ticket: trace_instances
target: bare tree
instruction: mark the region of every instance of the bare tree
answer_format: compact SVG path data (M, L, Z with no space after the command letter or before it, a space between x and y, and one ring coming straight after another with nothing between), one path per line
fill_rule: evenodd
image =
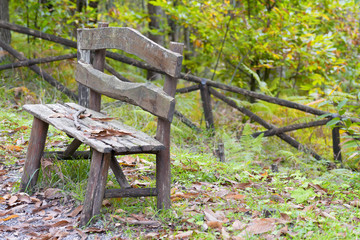
M9 21L9 0L0 0L0 20ZM0 40L6 43L6 44L10 44L11 40L11 34L10 30L0 28ZM4 57L4 52L2 48L0 46L0 62Z
M152 5L153 4L148 3L147 7L148 9L148 13L150 16L149 28L151 29L155 29L159 31L161 31L161 19L163 15L163 11L161 7ZM155 34L149 33L149 38L155 42L163 46L164 46L164 35ZM157 73L150 71L148 71L147 75L147 79L150 80L156 80L160 77Z

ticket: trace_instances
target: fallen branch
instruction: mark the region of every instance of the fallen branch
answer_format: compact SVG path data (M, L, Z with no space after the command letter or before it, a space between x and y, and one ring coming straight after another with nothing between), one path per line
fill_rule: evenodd
M274 128L270 130L261 132L253 133L252 136L256 138L258 136L263 133L265 138L266 137L272 136L277 134L282 133L288 132L301 129L324 125L332 119L324 119L322 120L305 123L301 123L287 126L279 128Z
M73 115L74 122L74 126L75 124L76 129L80 130L81 128L81 127L78 121L78 118L80 118L80 114L84 113L86 109L82 109L78 111Z
M68 59L76 58L77 56L77 54L65 54L67 55L56 56L46 57L44 58L32 59L24 61L21 61L9 64L1 65L0 67L0 71L2 70L18 68L19 67L29 66L39 64L46 63L63 60Z
M267 122L249 110L243 107L237 105L236 102L230 99L224 95L211 88L209 88L211 94L228 104L230 106L237 109L238 110L260 124L266 128L270 130L272 129L276 129L277 128L273 125ZM312 155L315 159L319 160L323 159L322 157L312 150L301 144L291 137L283 133L279 133L275 135L277 136L295 148L306 153L308 153Z
M192 86L181 88L176 90L176 93L180 93L180 94L184 93L188 93L194 91L196 91L200 89L200 86L198 85L194 85Z
M112 74L120 80L126 82L132 82L126 78L116 71L116 70L106 63L105 64L105 68L108 72Z
M31 65L33 66L29 66L30 69L39 75L58 90L62 92L71 98L77 101L78 97L78 96L71 91L51 76L35 65ZM27 61L28 59L24 57L21 53L17 51L7 44L0 40L0 47L1 47L15 57L21 61Z
M190 120L183 115L183 114L176 110L175 109L174 115L178 118L179 118L180 121L192 129L199 133L203 131L198 127Z

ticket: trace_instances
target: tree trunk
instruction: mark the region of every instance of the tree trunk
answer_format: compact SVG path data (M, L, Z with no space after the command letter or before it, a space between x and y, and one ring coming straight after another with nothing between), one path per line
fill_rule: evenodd
M157 30L161 32L161 18L163 14L163 10L159 6L155 6L149 3L148 3L147 7L148 9L148 13L150 17L149 28L152 30ZM149 38L160 45L164 46L164 36L162 35L158 35L152 34L150 31L149 36ZM148 70L147 75L147 79L150 80L156 80L160 78L159 74Z
M9 0L0 0L0 20L9 21ZM2 41L6 43L6 44L10 44L11 40L11 34L10 30L6 29L0 28L0 41ZM4 59L5 55L5 51L0 47L0 62Z

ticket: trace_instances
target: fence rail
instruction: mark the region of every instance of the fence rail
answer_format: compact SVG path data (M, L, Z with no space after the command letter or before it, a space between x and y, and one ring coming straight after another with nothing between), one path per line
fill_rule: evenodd
M263 133L265 137L276 136L283 140L298 150L311 154L317 161L324 158L308 147L300 143L285 133L291 131L318 126L322 126L338 115L297 103L255 92L241 88L198 77L187 73L180 73L180 78L186 81L196 83L194 85L176 90L178 94L182 94L200 90L206 125L207 128L214 136L215 132L215 127L211 104L211 95L239 111L267 129L267 131L253 133L252 136L256 137ZM214 89L220 89L226 91L261 100L281 106L299 110L317 116L326 115L327 117L321 120L291 125L279 128L267 122L257 115L216 90ZM0 66L0 70L25 66L29 68L41 76L54 87L68 96L75 100L81 101L82 96L78 96L37 66L37 64L68 59L76 57L76 54L70 54L54 57L35 59L27 59L8 45L0 41L0 46L20 61L15 63ZM61 44L68 47L77 48L77 43L68 39L63 38L0 20L0 27L46 40ZM143 69L167 75L164 72L145 63L117 53L106 51L106 57ZM342 162L341 152L339 128L337 127L332 130L333 150L334 160ZM197 132L202 131L199 127L180 112L176 111L175 116L182 122ZM104 68L122 81L129 81L109 65L107 63ZM219 147L216 151L219 155L220 160L224 160L223 142L219 141ZM349 118L353 122L360 122L359 118Z

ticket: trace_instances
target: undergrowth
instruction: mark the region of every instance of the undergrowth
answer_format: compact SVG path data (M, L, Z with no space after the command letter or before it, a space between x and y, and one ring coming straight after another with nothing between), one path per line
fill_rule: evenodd
M350 230L343 225L360 218L359 209L350 207L350 202L359 200L360 192L359 174L349 169L337 169L332 160L330 135L332 130L324 126L288 134L301 142L310 146L327 160L318 161L309 155L292 148L274 136L266 138L261 135L256 138L251 137L252 133L266 130L238 112L220 103L216 103L215 118L216 133L213 138L205 129L199 94L193 93L177 96L177 109L203 129L202 133L196 133L175 118L172 127L172 144L171 149L173 210L158 212L156 208L156 200L152 198L130 199L112 199L103 212L102 219L105 225L116 219L141 213L149 217L161 221L165 227L164 234L176 234L187 229L198 229L191 236L195 239L214 239L223 236L214 228L204 229L205 218L204 213L205 205L209 204L217 211L223 211L228 219L233 219L224 225L234 236L241 233L231 225L236 218L248 223L252 216L262 217L264 212L272 210L271 218L280 218L282 212L294 221L288 226L294 234L289 235L296 239L310 238L315 239L324 237L335 238L343 235L350 238L359 237L360 232L357 227ZM30 132L32 117L21 109L24 103L50 103L71 101L56 91L41 79L26 69L17 70L1 72L0 103L1 140L0 155L4 164L14 164L19 158L23 159ZM89 168L89 160L71 161L60 161L56 159L42 159L48 163L41 170L38 191L48 187L59 188L81 204L85 193ZM151 115L134 106L103 98L103 110L127 124L154 136L157 119ZM308 115L262 102L246 106L275 125L293 124L313 119ZM138 187L148 183L150 187L155 187L154 156L132 156L134 163L122 162L131 183ZM45 66L64 84L74 90L72 62ZM71 141L67 136L54 128L50 128L46 148L53 150L64 150ZM219 162L214 154L220 140L224 143L226 162ZM238 197L245 196L246 201L234 201L221 195L221 191L232 191ZM141 237L137 231L149 231L128 226L127 235ZM119 187L110 171L108 187ZM126 76L144 82L143 71L135 75ZM235 184L249 183L248 187L236 189ZM331 209L330 213L323 214L327 207ZM304 208L316 209L316 211L303 211ZM253 236L245 236L246 239L259 239ZM345 207L334 205L337 200ZM308 99L303 99L299 102L309 103ZM195 190L204 193L196 196ZM236 101L240 104L248 104L243 101ZM187 84L180 82L181 88ZM281 231L279 226L274 233ZM333 110L328 105L326 110ZM191 212L187 209L196 209ZM135 169L141 165L140 170ZM54 69L66 69L62 71Z

